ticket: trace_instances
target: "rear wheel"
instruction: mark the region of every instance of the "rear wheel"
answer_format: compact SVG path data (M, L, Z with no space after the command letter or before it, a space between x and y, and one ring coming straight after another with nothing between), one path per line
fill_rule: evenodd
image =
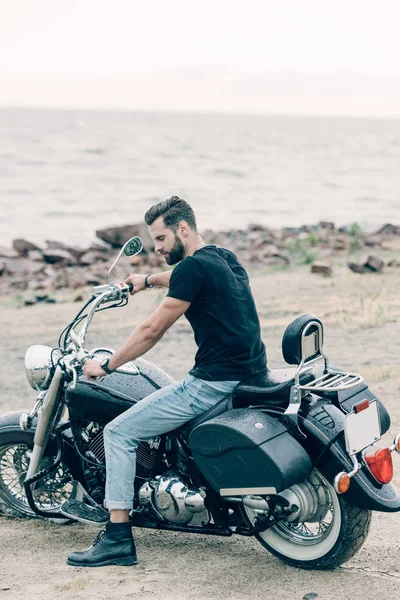
M14 435L7 431L7 435L3 436L0 429L0 498L5 505L5 512L11 515L29 517L37 517L30 507L25 494L24 483L30 460L30 455L33 444L33 432L26 432L16 431ZM40 509L46 511L56 511L65 500L76 497L77 493L76 485L66 464L62 461L56 470L38 481L33 492L34 501ZM54 457L50 455L44 457L40 464L40 470L52 464ZM70 522L69 518L51 519L61 524Z
M289 565L307 569L333 569L353 557L361 547L368 534L371 516L370 511L352 506L339 496L330 484L318 471L314 470L308 480L287 490L282 494L299 507L300 517L280 522L256 536L260 543L273 554ZM253 525L259 514L254 509L244 505L242 510L248 524Z

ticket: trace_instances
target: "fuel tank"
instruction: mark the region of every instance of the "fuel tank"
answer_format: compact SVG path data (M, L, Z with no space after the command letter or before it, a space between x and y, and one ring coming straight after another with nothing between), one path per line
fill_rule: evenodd
M147 360L139 358L133 362L139 370L139 374L132 374L115 372L95 381L88 381L83 374L78 379L75 389L71 389L71 385L67 386L66 401L70 414L77 418L90 421L94 421L104 425L129 408L134 404L159 389L171 384L175 381L162 370Z

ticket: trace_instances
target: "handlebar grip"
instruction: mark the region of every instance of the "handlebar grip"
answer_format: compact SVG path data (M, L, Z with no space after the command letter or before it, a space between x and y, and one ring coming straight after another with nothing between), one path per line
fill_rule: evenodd
M85 363L89 360L93 359L94 357L92 355L88 354L83 357L82 358L80 362L83 367Z
M131 283L127 283L127 285L129 292L132 292L133 288L134 290L134 285Z

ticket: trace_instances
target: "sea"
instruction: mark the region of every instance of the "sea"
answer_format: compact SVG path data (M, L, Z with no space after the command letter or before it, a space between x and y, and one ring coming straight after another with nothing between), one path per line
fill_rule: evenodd
M115 111L0 108L0 245L10 246L13 239L22 237L40 245L49 239L84 247L96 239L95 231L102 228L142 222L145 211L155 203L176 195L188 201L195 210L200 231L210 228L216 230L242 229L253 223L275 228L317 224L321 220L332 221L338 226L348 226L356 222L367 231L373 231L385 223L400 224L400 120L352 118L267 116L261 115L127 112Z

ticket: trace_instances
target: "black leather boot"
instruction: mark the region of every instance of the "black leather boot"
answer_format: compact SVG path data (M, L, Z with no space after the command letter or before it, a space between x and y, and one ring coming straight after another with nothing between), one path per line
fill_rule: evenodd
M111 565L128 566L137 564L135 544L133 538L132 531L132 527L130 523L112 523L110 522L106 524L106 530L100 531L93 543L86 551L80 552L74 552L68 556L67 561L69 565L81 567L95 567Z

